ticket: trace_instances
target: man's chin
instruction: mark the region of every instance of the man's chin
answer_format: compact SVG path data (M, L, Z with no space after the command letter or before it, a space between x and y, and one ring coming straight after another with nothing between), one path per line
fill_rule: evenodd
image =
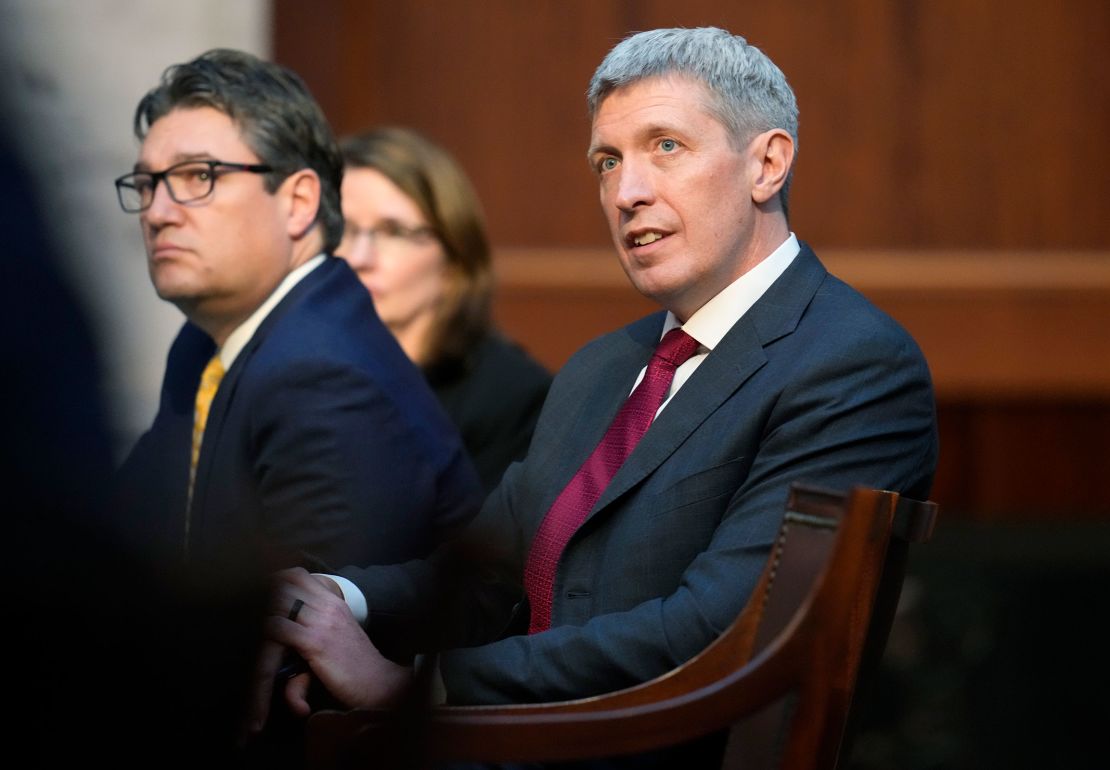
M149 277L152 285L158 297L167 301L173 301L177 298L187 296L190 292L188 277L180 268L180 266L168 263L149 265Z
M175 285L167 285L155 283L154 288L157 295L162 300L173 303L189 299L189 292Z
M195 291L176 285L162 285L154 284L155 292L160 299L175 306L188 316L196 306L200 299Z
M625 272L632 285L640 294L658 304L667 307L669 299L680 293L672 277L663 275L659 267L655 266L647 269L625 268Z

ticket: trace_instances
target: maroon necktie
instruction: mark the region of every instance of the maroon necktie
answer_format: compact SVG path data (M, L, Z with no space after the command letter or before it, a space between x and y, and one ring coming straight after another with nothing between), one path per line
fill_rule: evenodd
M555 571L563 549L576 529L582 524L604 490L648 428L665 397L677 368L695 353L699 344L679 327L668 332L657 345L643 378L623 404L598 445L555 501L542 522L533 541L525 569L524 584L531 608L530 634L549 629Z

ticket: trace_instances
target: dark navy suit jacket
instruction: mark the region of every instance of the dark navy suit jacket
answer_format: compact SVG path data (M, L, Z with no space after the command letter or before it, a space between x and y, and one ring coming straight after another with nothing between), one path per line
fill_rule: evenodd
M735 618L750 595L777 533L791 481L807 481L839 489L862 483L927 498L937 459L934 397L925 360L910 335L858 293L828 273L805 245L791 265L724 337L660 414L569 542L557 570L550 631L526 636L527 605L520 588L524 561L537 528L551 504L601 438L659 339L665 315L661 312L594 341L578 352L555 377L526 459L510 468L473 523L468 538L482 555L469 583L456 577L436 616L421 615L450 561L441 557L400 567L344 571L361 586L370 606L369 633L387 639L411 638L428 628L427 646L454 645L439 658L448 696L455 703L497 704L563 700L618 689L661 675L701 651Z
M259 555L267 567L301 564L313 569L333 569L343 565L392 563L426 554L444 534L468 520L482 500L478 482L457 435L424 380L377 317L368 294L344 261L330 257L301 280L273 309L228 370L212 403L199 457L188 535L188 561L231 565ZM180 555L185 547L185 517L194 399L202 370L215 349L212 339L187 322L170 349L159 411L150 430L140 439L120 472L120 502L131 522L150 541Z

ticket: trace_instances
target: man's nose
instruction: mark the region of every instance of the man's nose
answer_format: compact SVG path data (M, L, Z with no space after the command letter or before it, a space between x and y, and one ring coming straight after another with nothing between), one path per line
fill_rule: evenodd
M172 221L180 215L180 205L171 196L165 179L158 179L154 183L150 205L142 213L143 219L155 226L165 222Z
M654 200L654 190L651 170L644 164L627 158L621 164L614 203L622 211L629 212L640 206L651 204Z

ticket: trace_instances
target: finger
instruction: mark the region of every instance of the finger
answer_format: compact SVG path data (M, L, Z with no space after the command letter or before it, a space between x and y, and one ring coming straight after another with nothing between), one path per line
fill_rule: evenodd
M297 598L292 603L287 617L291 622L296 622L299 615L305 604L304 599Z
M289 618L296 621L302 612L314 603L319 604L330 601L331 595L316 578L307 575L307 580L292 582L288 581L276 584L270 593L267 610L269 615Z
M290 647L301 652L309 638L309 632L306 627L283 616L271 616L264 621L263 631L265 638L277 643L282 647ZM300 616L302 620L307 611L307 605L301 612ZM277 666L273 669L276 673Z
M326 575L320 574L313 575L328 594L345 602L343 591L337 582Z
M256 734L262 731L268 718L276 671L280 665L284 650L282 645L267 641L262 646L256 663L254 679L247 705L246 732L250 734Z
M295 621L300 619L303 612L314 604L320 607L325 607L329 604L337 601L342 602L341 598L335 596L330 592L316 579L310 577L310 582L300 585L285 584L271 593L268 610L270 615L285 617Z
M284 693L286 702L292 712L298 716L305 717L310 714L311 708L307 698L312 679L310 674L306 672L290 678L286 683Z
M295 580L298 576L310 574L302 567L292 567L275 571L271 575L271 579L275 582L281 582Z
M297 586L288 583L275 586L270 593L267 610L270 615L287 617L298 600L307 601L309 598L304 590Z
M294 587L307 600L317 600L334 597L342 598L342 592L334 581L326 576L319 574L313 574L302 571L289 577L286 583L286 587Z
M274 592L279 591L289 586L295 586L298 582L303 577L308 575L307 571L300 567L278 570L270 574L269 582Z

